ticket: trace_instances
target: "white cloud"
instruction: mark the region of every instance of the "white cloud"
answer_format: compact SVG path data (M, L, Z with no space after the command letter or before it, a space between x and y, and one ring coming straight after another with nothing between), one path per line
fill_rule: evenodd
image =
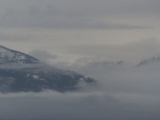
M53 55L46 51L42 50L33 50L35 51L31 51L29 54L35 57L44 62L47 62L51 59L55 59L58 57L55 55Z

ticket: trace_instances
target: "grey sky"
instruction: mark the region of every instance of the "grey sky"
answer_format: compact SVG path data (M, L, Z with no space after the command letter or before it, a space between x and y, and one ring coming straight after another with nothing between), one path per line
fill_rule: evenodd
M156 0L112 0L55 0L0 0L0 37L1 45L27 53L31 51L36 50L48 51L49 53L63 56L68 54L68 56L71 55L70 60L76 56L81 56L85 55L94 56L101 55L100 57L105 55L108 59L123 59L130 58L130 54L135 54L135 58L143 59L139 56L147 57L151 57L154 55L158 55L159 49L155 49L153 46L150 46L154 49L149 51L149 55L148 52L147 47L142 47L141 52L136 56L138 46L135 45L133 49L127 50L128 49L127 45L143 40L149 40L152 45L152 42L155 38L157 40L157 44L159 44L160 38L159 34L160 26L159 20L160 18L159 12L160 12L159 6L160 2ZM98 49L101 45L106 47L107 53L105 54L101 49L97 50L93 48L95 50L88 50L91 48L89 46L94 46ZM79 53L73 54L73 52L80 51L84 51L80 48L85 48L85 45L89 47L83 55L83 52ZM117 46L126 46L124 50L119 50L119 48L111 47L116 45ZM95 55L91 52L88 51L95 51ZM76 50L73 49L77 46L82 46L76 48ZM66 49L70 45L70 50ZM124 53L127 57L124 57ZM131 60L134 61L134 58ZM118 56L122 58L116 57Z
M93 56L102 57L100 56L107 57L105 58L112 61L117 60L124 60L125 62L130 61L128 62L137 64L139 61L152 56L159 56L160 54L160 49L159 47L160 45L158 40L154 38L149 38L151 39L146 39L137 41L124 44L113 44L95 45L82 45L68 46L66 47L66 51L68 51L68 53L72 53L76 55L76 54L88 56Z
M70 52L64 48L68 47L66 46L73 46L73 48L77 46L94 46L98 45L99 46L104 45L102 46L123 45L130 44L136 41L144 40L148 40L153 41L153 39L156 39L158 44L160 39L159 35L160 23L159 24L160 14L159 16L160 9L159 8L160 2L156 0L114 0L57 0L17 0L0 0L0 40L2 45L27 53L34 50L42 50L47 51L53 54L66 55L72 55L74 50L71 47L72 51ZM116 58L117 54L120 54L113 48L109 50L110 54L114 53L113 54L111 59ZM132 54L137 48L135 46L131 53L126 53L126 55ZM154 55L159 52L159 48L157 51L153 51ZM146 53L144 48L143 52L142 54ZM86 53L93 55L92 53L88 53L88 49ZM145 57L152 56L151 54ZM106 55L107 58L111 57ZM83 55L82 53L79 55ZM144 55L148 55L147 53Z
M98 1L100 2L86 0L88 1L67 1L67 3L71 3L70 4L66 4L66 0L62 2L57 4L52 1L52 2L42 6L41 7L39 2L38 6L32 2L30 2L34 5L29 4L26 8L27 9L21 8L18 9L11 6L10 8L6 9L2 13L1 19L1 23L0 25L3 27L24 27L28 28L32 27L41 28L49 28L56 29L54 28L67 29L97 29L142 29L149 28L149 26L137 25L135 25L139 23L132 23L134 24L128 23L112 23L103 20L104 16L107 19L113 15L122 15L123 17L124 11L128 11L128 16L131 11L130 10L130 9L126 10L122 10L125 9L124 5L125 2L117 2L119 3L113 2L109 3L105 1ZM126 2L126 4L128 3L127 7L131 7L131 3ZM24 5L20 2L18 7ZM110 4L114 6L111 8ZM66 5L67 6L62 5L64 4ZM119 4L118 6L116 5Z

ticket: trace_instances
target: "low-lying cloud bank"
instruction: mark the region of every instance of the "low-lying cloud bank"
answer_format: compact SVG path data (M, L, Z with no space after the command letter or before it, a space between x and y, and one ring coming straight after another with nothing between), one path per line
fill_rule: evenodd
M23 93L0 95L0 115L2 119L43 119L48 120L46 119L69 120L96 120L100 119L103 120L107 119L111 120L116 119L121 119L125 120L129 119L133 120L136 119L141 120L143 119L148 120L152 119L157 120L160 118L159 113L160 106L159 105L160 97L144 95L142 94L112 94L100 92L91 92L84 93L80 92L76 93L68 93L64 94L48 91L49 92L38 93L40 94L32 93Z
M84 86L84 88L79 91L75 92L60 93L53 91L46 90L40 93L35 93L31 92L25 93L20 93L0 94L0 118L5 119L36 120L34 119L54 120L52 119L61 120L107 120L152 120L150 119L159 120L160 118L159 112L160 108L160 97L159 93L160 89L160 76L159 72L160 68L160 64L151 64L141 67L135 68L130 68L126 66L116 66L108 68L96 71L97 70L87 71L82 71L89 75L92 73L92 77L95 77L98 81L98 85L94 87Z

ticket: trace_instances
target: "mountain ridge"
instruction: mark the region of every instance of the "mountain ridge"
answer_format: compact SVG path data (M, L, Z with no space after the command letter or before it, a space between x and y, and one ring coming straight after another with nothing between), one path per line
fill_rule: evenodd
M86 83L86 84L95 82L95 80L90 78L87 78L80 74L73 71L59 69L48 65L43 63L39 60L38 59L24 53L17 51L1 46L0 47L0 92L29 92L27 91L39 92L46 89L55 90L61 92L72 91L76 90L80 88L79 83L82 82Z
M20 64L26 63L30 64L35 63L39 63L40 61L38 59L24 53L14 50L12 50L6 47L0 45L0 64L5 64L6 62L6 64L10 63L14 64L12 63L20 63L18 64L22 63Z
M139 67L151 64L156 63L160 63L160 56L156 56L146 59L143 60L138 63L136 67Z

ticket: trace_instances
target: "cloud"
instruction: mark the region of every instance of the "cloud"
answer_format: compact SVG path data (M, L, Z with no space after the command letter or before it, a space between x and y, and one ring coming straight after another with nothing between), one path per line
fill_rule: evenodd
M29 53L29 54L35 57L44 62L48 62L51 58L52 60L57 58L58 56L50 54L50 53L44 50L34 50Z
M15 34L17 33L8 34L10 33L6 34L1 33L0 36L0 41L29 41L35 39L35 37L31 34Z
M26 0L21 0L7 1L1 0L1 9L3 8L7 8L4 6L7 6L9 8L16 8L16 10L22 9L23 10L31 6L36 6L37 8L47 6L49 5L49 7L44 8L48 11L53 11L56 13L58 11L65 13L65 15L72 16L72 17L77 16L98 16L117 15L134 15L134 13L142 15L145 16L146 14L149 15L152 13L158 13L160 9L159 8L159 1L157 0L151 0L153 1L147 0L133 0L135 1L129 0L99 0L98 2L95 0L80 0L82 1L76 0L67 0L69 1L63 0L58 1L54 0L46 0L45 2L42 0L34 0L34 3L32 0L24 1Z
M160 86L159 76L160 64L153 65L151 63L149 66L143 67L132 67L123 65L116 67L96 70L96 68L88 70L83 69L83 73L86 75L90 75L98 80L98 85L91 87L86 86L80 90L75 92L71 92L61 93L54 91L46 90L40 93L28 92L0 94L0 119L19 119L23 120L27 119L29 120L40 119L51 120L49 119L64 120L100 120L98 119L105 120L107 119L112 120L118 119L127 120L151 120L149 119L159 120L160 118L159 112L160 108L160 98L159 93L160 89L159 84Z
M100 19L98 19L95 17L90 16L90 13L88 13L88 16L85 16L85 12L79 14L78 11L80 10L69 10L66 7L67 11L61 10L63 8L58 8L61 6L58 6L58 7L53 4L50 4L45 7L40 7L32 6L27 9L29 10L21 11L23 10L15 11L14 9L10 10L7 10L1 17L0 26L6 28L37 28L64 29L150 29L154 27L150 26L142 25L136 23L132 23L110 22L104 22ZM97 17L99 13L95 13ZM95 2L92 3L95 4ZM93 9L92 6L91 9Z
M121 119L126 120L130 119L133 120L135 119L140 120L142 119L149 120L153 117L156 120L158 120L160 117L158 113L159 111L159 103L160 97L158 96L142 94L142 93L137 94L129 93L110 93L106 91L99 91L85 92L66 93L64 94L51 91L45 91L41 93L20 93L4 94L0 94L0 106L1 104L0 113L1 119L27 119L31 120L36 119L40 119L51 120L49 119L66 120L74 119L81 120L95 120L102 119L100 120L111 119Z
M15 28L28 28L42 39L38 39L40 43L34 42L30 42L22 44L8 43L8 46L22 47L21 48L31 49L43 48L50 50L48 46L52 47L56 52L56 48L51 45L62 45L58 43L62 43L66 47L61 48L60 52L61 54L63 49L66 56L68 52L71 56L83 56L104 57L108 59L129 61L136 64L145 58L148 58L159 55L159 39L152 38L125 44L119 44L123 41L129 41L131 37L135 37L135 39L139 39L139 34L149 36L154 36L158 31L156 30L146 31L158 26L159 6L159 2L156 0L151 1L147 0L99 0L97 3L97 0L44 0L13 0L15 1L2 0L0 3L0 23L1 29L12 28L18 30ZM76 68L65 63L59 62L58 66L62 66L66 65L67 68L94 78L98 81L98 85L93 87L83 86L86 87L76 92L60 93L47 90L40 93L35 93L31 92L27 93L18 93L0 94L0 119L18 119L22 120L31 119L38 119L73 120L144 120L160 120L159 110L160 112L160 97L159 93L160 89L160 75L159 73L160 69L159 64L152 64L142 67L137 68L135 67L131 68L132 64L127 65L125 64L108 68L96 68L92 69ZM21 40L25 41L34 39L32 34L13 34L6 32L6 34L0 33L0 41L9 41L14 40L19 42ZM43 61L47 61L51 59L57 59L57 56L51 54L44 50L36 50L29 53ZM41 30L41 29L65 29L66 30L73 29L86 29L111 30L110 32L102 31L103 35L103 42L98 41L101 37L100 31L91 32L83 31L85 32L77 31L57 32ZM114 39L118 39L118 44L102 44L104 43L108 43L109 35L117 37ZM49 33L55 36L50 38L46 35L43 39L43 32ZM115 30L130 30L129 34L125 31L125 34L120 32L116 33ZM14 66L0 66L3 68L17 68ZM128 36L123 40L121 36ZM68 58L63 57L63 61ZM67 44L73 44L68 47ZM40 29L40 33L36 31ZM87 38L83 37L87 34ZM74 34L75 38L71 38ZM79 34L81 38L77 38ZM97 39L93 39L96 35ZM69 39L73 39L69 43ZM28 65L24 67L32 67ZM155 18L158 22L154 21ZM133 29L138 31L132 31Z
M148 39L145 39L133 42L132 42L125 44L111 44L95 45L97 44L89 45L80 45L70 46L66 47L66 51L68 51L68 53L76 54L84 56L94 56L105 57L112 60L123 60L133 62L138 62L143 59L146 58L152 57L158 55L160 55L159 43L158 39L152 38Z

